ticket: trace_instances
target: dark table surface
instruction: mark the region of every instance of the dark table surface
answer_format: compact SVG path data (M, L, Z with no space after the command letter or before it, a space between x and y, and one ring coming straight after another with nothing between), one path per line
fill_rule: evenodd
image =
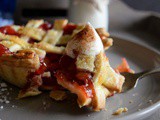
M158 50L160 50L160 39L159 41L160 35L159 33L160 29L160 14L155 12L147 11L140 11L132 8L124 3L120 0L113 0L110 2L109 9L109 32L126 33L130 34L137 37L142 38L139 42L142 42L151 46L157 49ZM152 40L149 38L152 37ZM143 34L144 32L145 34L145 35ZM149 39L146 38L148 37Z
M153 1L149 0L123 0L126 4L135 9L145 11L151 11L160 12L160 6L159 8L160 4L160 0L151 0Z

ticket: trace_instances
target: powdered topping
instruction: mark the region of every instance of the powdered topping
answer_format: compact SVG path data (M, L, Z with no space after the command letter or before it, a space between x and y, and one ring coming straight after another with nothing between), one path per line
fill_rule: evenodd
M0 83L0 103L6 103L7 104L11 102L8 100L9 91L8 93L8 88L6 83ZM3 109L3 106L0 106L0 109Z
M87 23L89 24L86 24L85 28L74 36L73 39L70 40L67 45L66 50L66 54L71 57L74 58L78 55L77 54L91 55L94 56L100 53L103 49L103 45L101 40L99 36L95 30L91 25L91 24Z

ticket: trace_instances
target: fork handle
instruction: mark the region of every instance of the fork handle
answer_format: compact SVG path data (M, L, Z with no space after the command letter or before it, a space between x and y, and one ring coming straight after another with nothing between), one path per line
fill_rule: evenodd
M143 74L140 78L142 78L148 75L153 74L159 72L160 72L160 67L159 67L146 71L144 71Z

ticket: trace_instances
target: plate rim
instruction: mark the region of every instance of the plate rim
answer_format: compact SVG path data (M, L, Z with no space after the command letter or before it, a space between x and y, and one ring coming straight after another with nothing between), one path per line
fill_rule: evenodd
M160 98L157 102L139 111L134 112L128 115L120 116L119 116L116 118L112 118L112 120L134 120L138 118L139 119L145 118L152 114L158 109L160 108ZM160 52L154 48L153 47L141 44L138 43L130 40L127 38L113 35L111 37L114 39L119 39L121 41L125 41L132 44L138 45L138 46L146 49L154 53L156 53L160 58Z
M141 110L130 114L131 115L122 116L118 118L114 118L111 120L134 120L138 118L141 119L145 118L149 116L155 112L153 111L155 111L160 108L160 99L155 103L153 104L148 107L145 108ZM114 39L112 40L117 39L121 40L119 41L124 41L128 42L132 44L139 45L137 46L142 47L146 49L151 50L149 51L156 53L160 58L160 51L159 51L153 47L148 45L144 43L144 44L136 42L132 40L132 41L127 38L120 36L112 35L110 36Z

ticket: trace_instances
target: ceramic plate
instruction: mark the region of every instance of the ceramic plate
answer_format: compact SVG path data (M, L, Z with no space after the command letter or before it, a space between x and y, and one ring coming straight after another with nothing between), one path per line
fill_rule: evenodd
M75 100L67 100L63 102L56 102L49 98L47 92L35 97L27 98L19 100L16 99L18 92L17 88L10 85L7 91L3 91L1 87L0 97L0 101L4 95L11 102L7 104L0 102L0 119L3 120L61 120L105 120L109 119L116 120L130 120L139 118L143 118L148 116L156 110L160 105L160 74L154 74L151 76L145 78L141 80L136 88L126 93L117 94L110 98L106 100L106 110L99 112L93 112L86 108L79 109L77 105ZM137 44L118 38L114 38L114 46L106 52L106 53L109 58L111 65L114 67L120 63L122 57L125 57L128 61L132 69L133 69L137 72L143 71L143 70L152 68L156 66L160 65L160 54L154 51L150 48L147 48ZM122 114L117 117L111 114L120 107L128 107L128 112Z

